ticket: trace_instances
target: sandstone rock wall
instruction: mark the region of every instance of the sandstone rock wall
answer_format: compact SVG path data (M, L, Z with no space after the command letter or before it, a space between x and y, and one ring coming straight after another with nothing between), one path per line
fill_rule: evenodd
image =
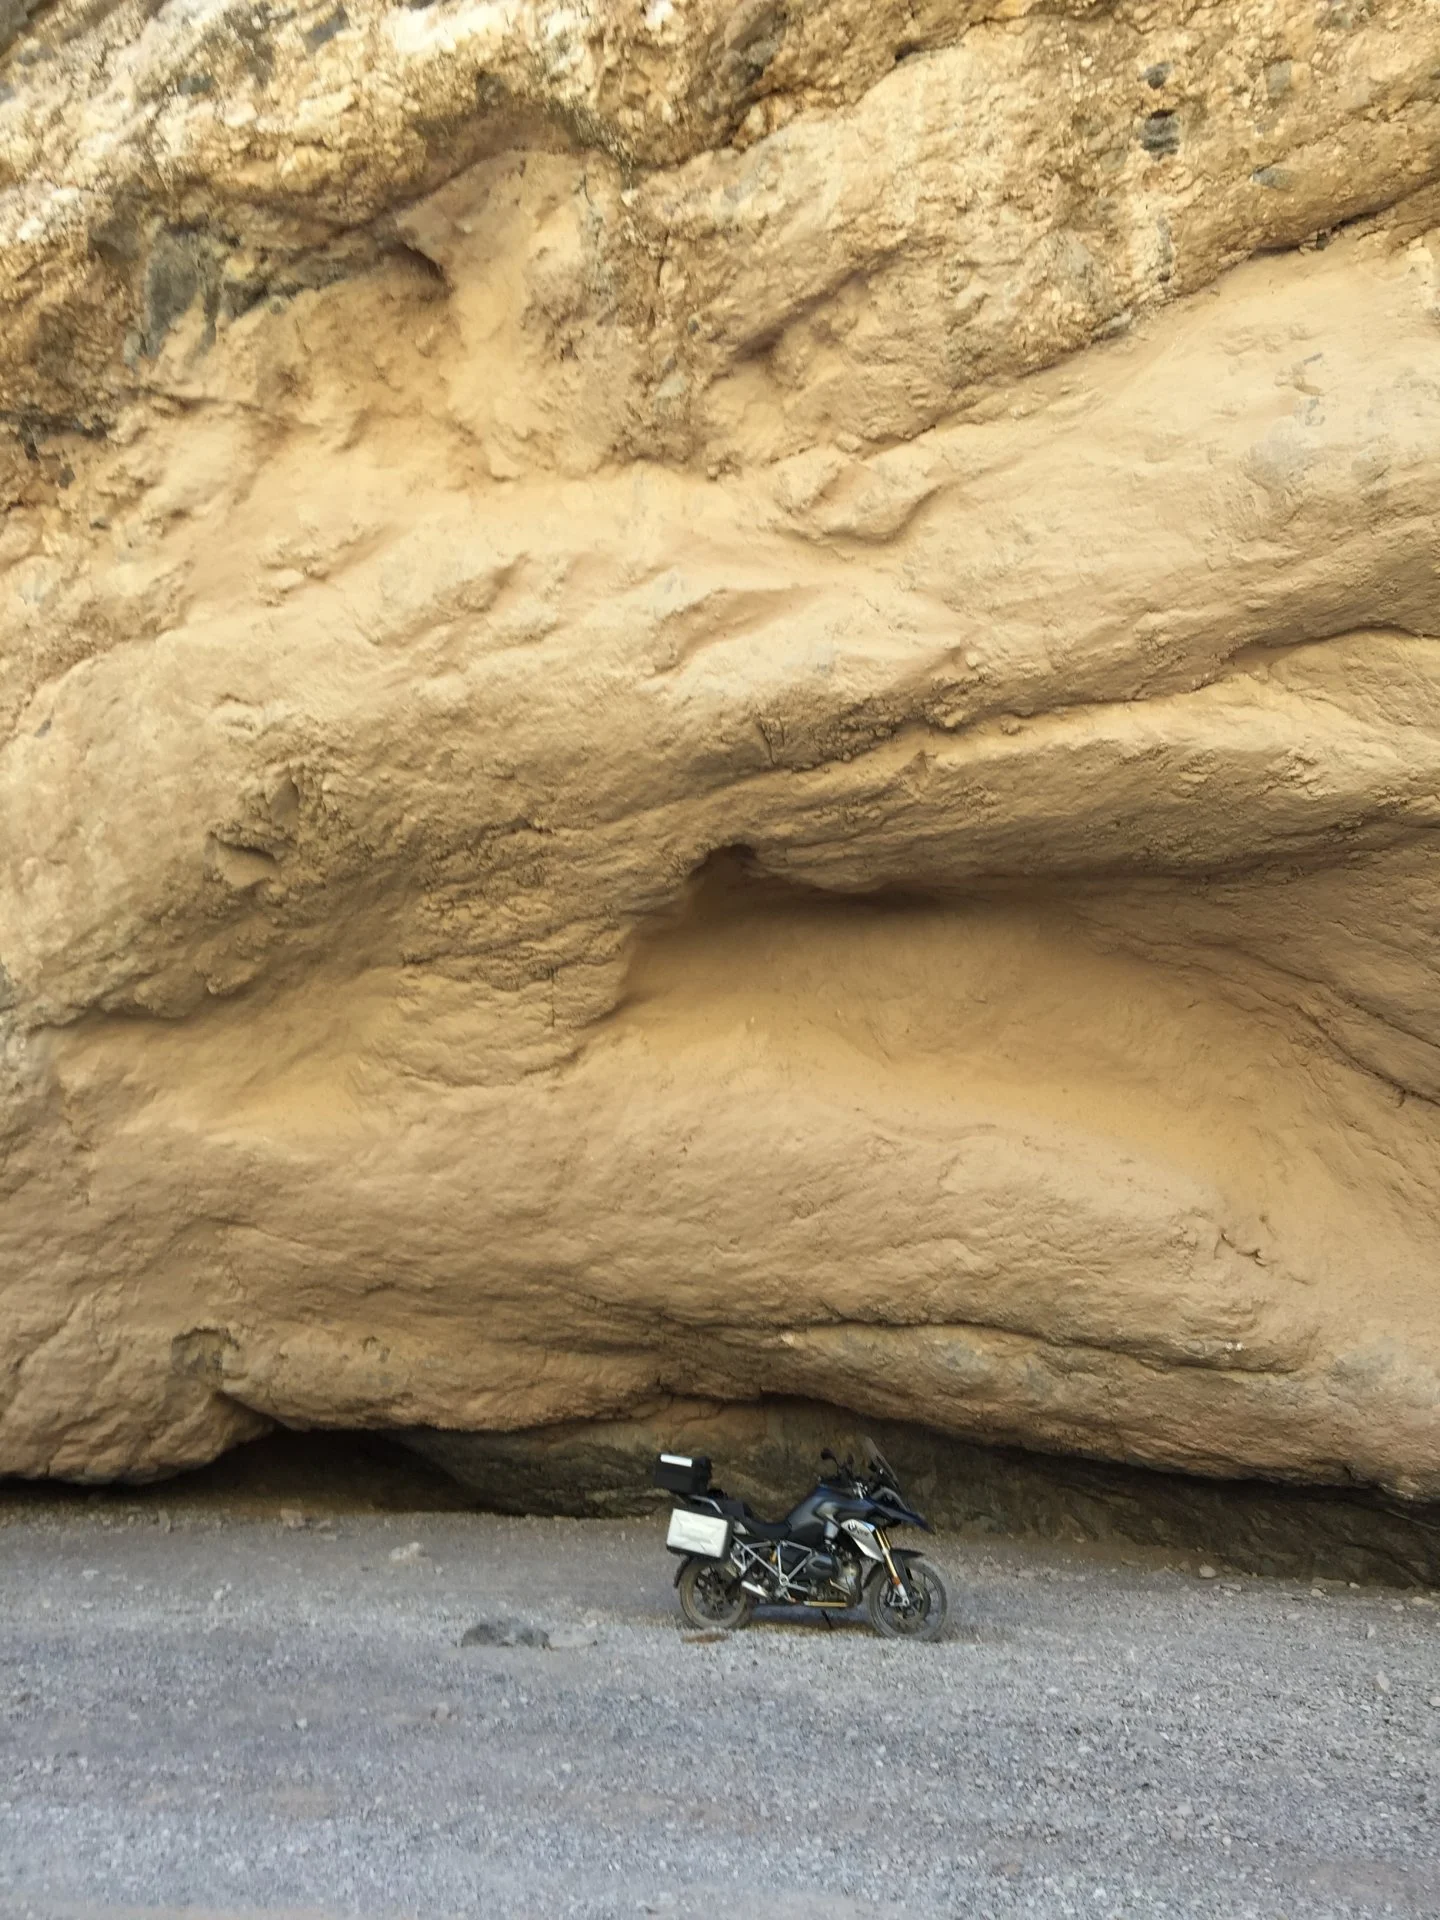
M145 1474L204 1459L267 1422L497 1430L650 1417L672 1397L793 1396L971 1437L1160 1465L1440 1492L1440 997L1435 842L1440 768L1440 16L1427 4L703 5L117 6L67 1L0 21L0 401L6 424L0 682L0 1472Z

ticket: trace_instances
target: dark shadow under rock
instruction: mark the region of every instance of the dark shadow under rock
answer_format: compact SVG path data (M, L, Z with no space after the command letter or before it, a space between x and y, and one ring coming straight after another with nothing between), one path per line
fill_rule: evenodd
M1229 1569L1273 1575L1440 1587L1440 1507L1406 1505L1373 1493L1246 1480L1223 1481L967 1443L911 1426L857 1419L840 1409L778 1399L741 1407L682 1400L633 1421L573 1423L506 1434L409 1429L393 1436L461 1483L481 1505L500 1512L615 1517L651 1512L667 1498L650 1484L654 1454L670 1447L711 1455L717 1482L769 1515L784 1513L813 1483L821 1447L858 1454L866 1431L881 1445L919 1509L938 1525L971 1536L1007 1536L1086 1544L1116 1543L1202 1555Z

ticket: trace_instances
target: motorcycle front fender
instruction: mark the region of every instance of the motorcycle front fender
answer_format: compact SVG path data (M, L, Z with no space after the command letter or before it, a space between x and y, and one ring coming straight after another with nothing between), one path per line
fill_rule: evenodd
M914 1560L923 1559L924 1555L917 1549L899 1549L891 1547L891 1558L897 1569L903 1571L906 1564ZM867 1570L872 1577L888 1577L884 1565L874 1565ZM867 1578L865 1585L870 1584Z

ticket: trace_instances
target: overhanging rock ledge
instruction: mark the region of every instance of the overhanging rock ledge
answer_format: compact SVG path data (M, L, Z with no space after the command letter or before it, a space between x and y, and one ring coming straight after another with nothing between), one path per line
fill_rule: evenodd
M785 1396L979 1439L1135 1463L1439 1495L1440 826L1440 15L1428 3L1193 5L610 4L144 8L61 0L0 15L0 634L0 1472L107 1479L197 1464L267 1424L517 1430Z

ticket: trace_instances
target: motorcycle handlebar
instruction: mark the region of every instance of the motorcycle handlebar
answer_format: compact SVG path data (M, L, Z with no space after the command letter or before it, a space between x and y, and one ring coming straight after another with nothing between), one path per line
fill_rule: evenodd
M867 1470L857 1469L852 1454L842 1462L830 1447L822 1448L819 1457L822 1463L830 1463L838 1477L842 1477L858 1490L870 1494L884 1486L899 1495L899 1486L894 1471L872 1442L866 1442L870 1457Z

